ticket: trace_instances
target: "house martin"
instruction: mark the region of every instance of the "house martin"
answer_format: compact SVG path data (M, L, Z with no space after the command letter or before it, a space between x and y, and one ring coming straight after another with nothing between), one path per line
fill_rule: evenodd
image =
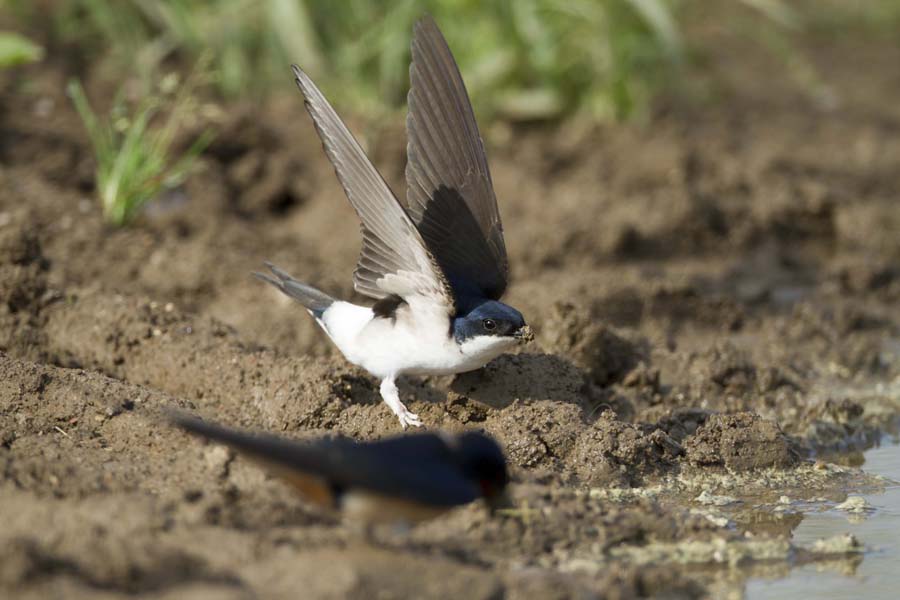
M401 375L449 375L480 368L516 344L534 338L520 311L499 301L508 285L508 263L501 222L484 148L461 75L445 40L434 21L427 16L416 22L411 48L410 85L407 121L406 204L398 200L324 96L303 71L293 65L295 77L326 153L349 200L361 220L362 250L353 278L356 291L375 300L374 306L362 306L335 299L267 263L272 274L255 274L303 304L348 360L382 379L379 393L403 425L422 426L421 420L401 403L395 379Z
M191 433L231 447L267 468L280 477L309 502L327 511L335 512L360 523L411 524L437 516L455 507L483 498L492 510L508 502L505 492L508 476L504 454L493 438L477 432L466 432L457 435L426 433L398 436L370 442L358 442L345 438L320 439L306 442L290 440L269 435L254 435L223 427L184 414L171 414L174 424Z

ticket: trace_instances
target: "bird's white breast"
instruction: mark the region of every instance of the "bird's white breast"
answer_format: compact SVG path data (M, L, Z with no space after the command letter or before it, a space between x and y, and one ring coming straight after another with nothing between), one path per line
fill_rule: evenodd
M479 336L459 345L450 333L449 319L445 312L426 306L401 305L394 318L376 318L371 309L346 302L336 302L321 316L320 323L347 359L379 377L407 374L453 374L480 368L515 344L514 340L492 336Z

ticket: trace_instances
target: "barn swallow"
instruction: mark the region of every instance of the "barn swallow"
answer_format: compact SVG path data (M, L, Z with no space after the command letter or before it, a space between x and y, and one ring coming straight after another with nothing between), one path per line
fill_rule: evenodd
M401 375L445 375L478 369L516 344L532 340L533 334L519 311L499 301L508 285L508 264L502 226L484 148L461 75L448 46L434 21L426 16L414 25L407 121L406 204L398 200L338 115L308 76L295 65L293 72L325 151L350 202L361 220L362 250L354 275L354 290L376 301L369 307L338 300L267 263L272 275L254 273L303 305L348 360L381 379L380 394L403 425L422 426L421 420L401 403L395 381Z
M434 517L455 507L483 498L493 510L506 502L505 490L508 480L505 456L493 438L477 432L467 432L457 435L426 433L398 436L370 442L357 442L347 438L320 439L308 442L295 441L268 435L254 435L223 427L181 414L170 414L172 422L186 431L229 446L260 463L282 478L308 501L326 510L339 513L354 521L366 524L385 523L414 523Z

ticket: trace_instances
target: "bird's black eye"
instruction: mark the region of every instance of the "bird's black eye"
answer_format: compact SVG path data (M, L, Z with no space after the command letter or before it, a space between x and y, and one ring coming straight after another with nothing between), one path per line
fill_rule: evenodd
M485 319L481 322L485 330L490 331L495 330L497 326L495 321L491 319Z

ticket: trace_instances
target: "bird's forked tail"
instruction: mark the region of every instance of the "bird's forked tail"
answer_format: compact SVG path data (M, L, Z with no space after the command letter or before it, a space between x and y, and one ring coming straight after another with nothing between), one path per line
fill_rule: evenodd
M335 299L323 292L306 284L296 280L285 272L266 261L266 265L275 277L263 273L253 272L254 276L276 287L287 295L297 300L309 310L315 318L319 319L327 308L334 303Z

